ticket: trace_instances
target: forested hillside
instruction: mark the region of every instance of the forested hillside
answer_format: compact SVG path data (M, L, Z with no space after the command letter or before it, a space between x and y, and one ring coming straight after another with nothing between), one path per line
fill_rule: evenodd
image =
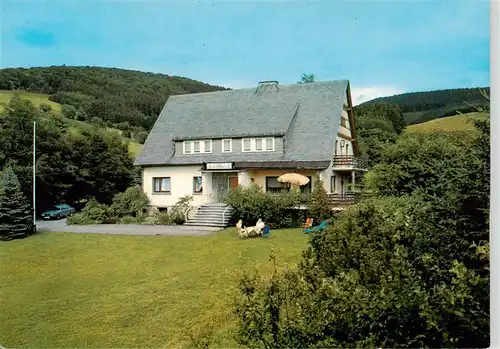
M187 78L112 68L55 66L28 69L20 68L4 69L0 70L0 90L23 90L50 95L49 99L63 105L68 113L73 114L81 121L102 120L109 126L113 126L125 131L132 131L133 126L148 131L154 123L169 95L214 91L226 89L222 87L213 86Z
M31 101L14 96L0 113L0 172L9 167L13 169L19 180L24 197L31 199L32 193L32 164L33 120L37 119L37 159L36 163L37 211L42 211L57 202L65 202L71 204L94 197L102 202L110 202L114 195L125 190L138 177L133 165L133 160L123 139L117 132L111 132L105 128L69 120L57 112L35 107Z
M413 92L387 97L377 98L362 104L366 105L380 103L389 103L398 105L403 112L406 124L413 124L420 123L442 117L455 115L459 112L464 113L477 111L477 107L487 111L489 105L481 92L482 91L489 95L489 87L483 88L452 89L423 92Z

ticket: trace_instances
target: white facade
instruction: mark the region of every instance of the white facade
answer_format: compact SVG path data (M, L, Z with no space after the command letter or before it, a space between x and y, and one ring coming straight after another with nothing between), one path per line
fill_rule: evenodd
M197 165L193 166L172 166L150 167L143 167L143 190L149 198L150 205L154 207L172 207L182 196L189 195L193 196L193 206L200 206L203 202L205 191L201 194L193 194L194 178L202 176L201 166ZM154 178L170 178L170 192L155 192L153 185ZM203 183L203 187L205 187L207 183Z

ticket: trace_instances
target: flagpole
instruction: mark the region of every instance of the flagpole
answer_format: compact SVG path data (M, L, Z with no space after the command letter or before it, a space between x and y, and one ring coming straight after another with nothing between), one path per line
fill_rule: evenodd
M36 120L35 118L33 125L33 233L36 233Z

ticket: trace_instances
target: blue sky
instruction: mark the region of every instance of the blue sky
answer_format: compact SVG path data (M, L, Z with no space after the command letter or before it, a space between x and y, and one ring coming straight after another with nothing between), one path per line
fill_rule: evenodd
M303 72L314 73L318 80L350 79L354 98L358 103L374 97L405 92L447 88L489 86L489 3L485 1L416 1L356 1L289 2L253 1L116 2L76 1L59 2L41 1L9 2L4 0L0 6L2 23L0 64L3 68L60 65L82 65L115 67L183 76L206 82L235 88L254 87L259 80L278 80L281 84L295 83Z

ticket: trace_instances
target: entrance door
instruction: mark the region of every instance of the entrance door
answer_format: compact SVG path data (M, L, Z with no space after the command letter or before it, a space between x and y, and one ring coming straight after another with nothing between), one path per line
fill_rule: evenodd
M230 176L229 179L229 186L231 190L235 189L238 185L238 177L236 176Z

